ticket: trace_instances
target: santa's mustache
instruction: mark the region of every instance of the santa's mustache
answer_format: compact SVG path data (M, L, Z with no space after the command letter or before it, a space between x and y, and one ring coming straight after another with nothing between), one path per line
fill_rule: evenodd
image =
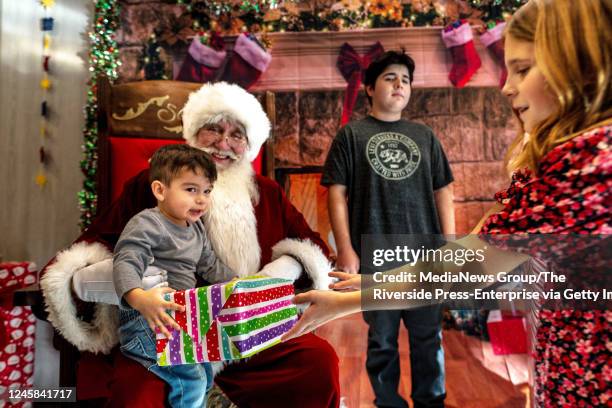
M226 151L224 150L217 149L213 147L202 147L201 150L202 150L209 154L215 154L219 156L226 156L231 159L236 161L240 159L242 157L241 156L234 153L233 151L229 150Z

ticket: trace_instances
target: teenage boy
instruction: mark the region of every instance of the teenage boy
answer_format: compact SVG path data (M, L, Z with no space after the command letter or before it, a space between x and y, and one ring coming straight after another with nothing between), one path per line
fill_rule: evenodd
M365 119L349 123L337 133L326 161L321 184L329 187L328 208L338 253L336 268L353 273L360 272L361 234L454 234L453 194L450 184L453 180L451 170L440 143L429 127L401 119L403 110L409 102L415 64L411 57L402 52L388 51L367 68L364 81L366 94L371 106L371 113ZM410 311L406 310L363 312L364 319L369 326L366 368L375 394L375 404L379 407L408 407L407 403L398 393L400 374L398 343L399 324L402 319L409 333L412 387L411 397L415 407L443 406L445 396L444 355L441 343L441 309L438 305Z

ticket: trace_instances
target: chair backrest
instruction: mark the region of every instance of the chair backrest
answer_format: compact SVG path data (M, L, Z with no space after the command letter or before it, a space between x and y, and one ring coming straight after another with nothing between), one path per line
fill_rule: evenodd
M108 207L114 199L120 195L124 183L148 165L148 160L155 150L168 143L183 143L182 132L182 109L190 93L200 88L202 84L167 80L153 80L111 85L106 77L100 77L97 82L98 112L98 166L97 170L98 208L99 212ZM255 171L273 175L273 168L263 168L267 163L268 167L273 166L273 157L264 158L261 153L254 163ZM274 107L274 94L266 93L264 107ZM262 152L271 150L273 143L267 143ZM269 116L274 116L273 109L267 109ZM275 117L270 117L272 124Z

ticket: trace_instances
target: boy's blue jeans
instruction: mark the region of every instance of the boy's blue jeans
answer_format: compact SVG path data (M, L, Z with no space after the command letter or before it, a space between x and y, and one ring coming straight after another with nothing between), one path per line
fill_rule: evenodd
M126 356L138 362L170 385L170 392L168 396L168 401L173 408L179 408L206 407L207 391L212 387L213 381L211 363L192 364L160 367L157 364L155 335L144 319L137 311L125 310L120 310L120 324L119 335L121 352Z
M441 326L442 315L440 306L430 306L412 310L363 311L364 319L369 326L368 335L368 345L366 367L375 395L375 405L379 407L408 408L408 403L398 394L398 389L400 377L400 368L398 346L399 324L401 319L408 330L409 339L412 387L411 397L415 408L428 407L443 407L446 394L445 381L444 354L441 343L442 339Z

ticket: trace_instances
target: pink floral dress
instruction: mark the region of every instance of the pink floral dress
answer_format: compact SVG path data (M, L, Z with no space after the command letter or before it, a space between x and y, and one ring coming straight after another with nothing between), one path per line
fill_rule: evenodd
M611 221L612 193L612 151L611 146L612 126L607 125L582 134L553 149L542 159L539 169L540 176L536 176L527 171L519 171L515 173L509 188L496 194L496 199L504 206L503 210L489 217L486 221L481 232L484 239L491 240L490 234L594 234L606 236L612 232ZM534 355L535 368L534 379L534 392L537 405L543 407L612 407L612 393L610 386L612 379L612 342L610 336L612 325L612 310L541 309L537 313L539 322L536 333ZM529 254L553 262L571 258L573 251L571 245L563 248L537 245ZM609 274L609 259L604 273Z

